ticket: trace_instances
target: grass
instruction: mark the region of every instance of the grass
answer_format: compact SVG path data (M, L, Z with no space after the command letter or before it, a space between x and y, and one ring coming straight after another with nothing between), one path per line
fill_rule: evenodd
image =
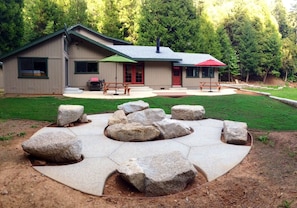
M297 117L296 108L287 105L264 96L254 96L235 94L237 95L215 96L211 97L205 96L191 96L179 98L158 97L144 98L142 100L149 103L151 108L160 108L164 109L166 113L170 113L173 105L184 104L203 105L206 111L206 117L215 119L241 121L247 123L250 129L269 130L297 130L297 124L296 126ZM118 105L127 102L132 101L132 99L113 100L97 99L58 98L56 97L17 97L13 98L9 97L2 97L0 100L0 119L25 119L45 121L49 121L53 122L56 121L58 105L65 104L84 105L86 114L94 114L112 112L116 111Z
M269 93L273 96L284 98L295 100L297 100L297 88L292 88L288 87L278 88L269 87L269 89L265 88L247 88L250 90L256 91Z

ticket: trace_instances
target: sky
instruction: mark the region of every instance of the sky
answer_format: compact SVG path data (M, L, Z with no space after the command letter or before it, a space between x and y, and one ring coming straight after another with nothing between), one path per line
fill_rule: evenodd
M283 2L284 6L288 9L290 9L292 4L293 4L297 1L295 0L283 0Z

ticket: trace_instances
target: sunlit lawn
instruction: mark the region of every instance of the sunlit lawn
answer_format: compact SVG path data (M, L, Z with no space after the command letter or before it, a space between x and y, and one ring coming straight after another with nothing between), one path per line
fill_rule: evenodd
M235 94L237 95L215 96L210 97L206 96L190 96L179 98L158 97L144 98L142 100L149 103L151 108L160 108L164 109L166 113L170 114L172 105L184 104L203 105L206 111L206 117L215 119L241 121L246 122L250 129L269 130L297 130L297 109L265 96L257 96L243 95ZM132 100L133 99L117 100L93 99L61 98L55 97L30 97L26 98L22 97L17 97L13 98L9 97L2 97L0 100L0 119L20 119L43 120L54 122L56 119L58 106L62 104L73 104L84 105L86 114L94 114L112 112L116 111L118 105Z
M277 96L278 97L290 99L297 100L297 88L286 87L280 88L276 88L274 87L270 89L262 88L247 88L254 91L256 91L269 93L273 96Z

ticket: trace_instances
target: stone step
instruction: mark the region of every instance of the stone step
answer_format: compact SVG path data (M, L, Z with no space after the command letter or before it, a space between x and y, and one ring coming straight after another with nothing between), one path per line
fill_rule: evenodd
M80 88L70 87L66 87L64 90L64 94L79 94L83 93L83 90L79 89Z

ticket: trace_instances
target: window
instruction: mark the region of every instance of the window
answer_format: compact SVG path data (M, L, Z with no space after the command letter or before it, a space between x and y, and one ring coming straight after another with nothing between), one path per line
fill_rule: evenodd
M202 71L202 78L214 78L214 69L209 67L207 68L203 68Z
M80 61L76 61L78 62L75 62L75 73L80 74L92 73L92 74L96 73L97 75L98 71L98 66L97 62Z
M199 71L200 71L198 67L187 67L186 72L186 76L190 78L191 77L197 77L198 79L199 75Z
M68 53L68 41L66 37L64 37L64 51Z
M48 78L48 59L46 58L18 58L18 66L19 78Z

